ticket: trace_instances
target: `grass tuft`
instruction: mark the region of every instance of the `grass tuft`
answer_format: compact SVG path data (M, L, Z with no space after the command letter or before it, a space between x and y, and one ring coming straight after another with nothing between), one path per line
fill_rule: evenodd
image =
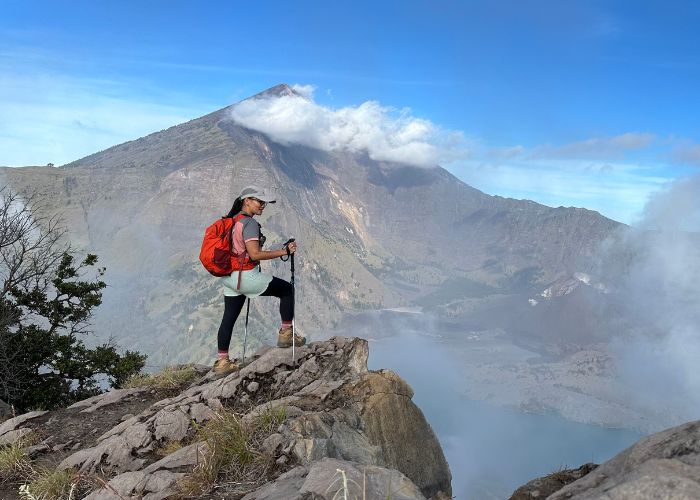
M63 470L39 469L33 474L30 481L23 485L20 491L21 497L29 499L34 498L44 500L59 500L69 498L74 498L73 495L78 485L77 477L74 471L68 470Z
M229 410L220 411L204 425L198 429L198 437L209 445L210 452L180 484L181 492L186 495L195 495L208 492L219 478L242 492L248 491L263 483L270 470L275 466L274 457L262 452L262 442L271 435L286 418L286 409L277 407L265 410L254 418L246 422L241 415Z
M33 438L31 434L11 444L0 448L0 483L11 481L20 480L30 476L34 471L31 460L23 448L33 444Z
M169 389L178 387L197 378L198 372L190 365L183 365L185 366L166 367L160 372L153 374L137 374L128 379L122 386L123 389L148 387L157 388L162 388Z

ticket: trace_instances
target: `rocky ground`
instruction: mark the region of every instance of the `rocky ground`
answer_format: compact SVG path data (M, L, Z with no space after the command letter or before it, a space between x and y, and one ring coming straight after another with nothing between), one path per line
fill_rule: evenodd
M510 500L526 500L543 499L560 490L565 486L581 478L595 469L598 465L590 463L582 466L577 469L567 469L555 472L542 478L537 478L518 488L512 495Z
M660 432L645 438L600 466L589 464L575 470L563 471L530 482L514 492L512 500L548 499L553 500L591 500L595 499L620 500L655 499L682 500L695 500L700 498L700 421L695 421Z
M76 403L70 407L50 412L31 412L11 419L0 424L0 445L5 445L33 430L37 444L30 446L28 451L36 466L54 468L65 458L77 450L94 446L102 434L125 420L143 411L157 401L176 395L186 387L176 388L153 388L121 389ZM12 482L0 483L0 498L7 500L18 498L18 485Z
M162 392L144 389L114 391L51 413L33 412L9 420L0 425L0 441L8 443L33 430L39 433L43 441L27 450L37 462L56 464L59 470L74 470L102 486L87 494L90 500L137 498L151 500L181 496L182 484L192 477L193 471L209 460L215 441L203 439L198 431L227 411L237 413L244 425L275 411L281 419L261 441L259 453L265 460L264 474L246 485L220 474L213 485L190 498L300 499L332 498L340 491L372 498L415 499L451 497L451 475L439 443L421 411L411 402L412 389L390 370L368 371L367 366L368 347L365 340L336 337L324 342L316 342L298 349L294 363L289 349L264 348L237 372L219 379L209 373L183 391ZM16 485L4 485L3 498L16 498Z

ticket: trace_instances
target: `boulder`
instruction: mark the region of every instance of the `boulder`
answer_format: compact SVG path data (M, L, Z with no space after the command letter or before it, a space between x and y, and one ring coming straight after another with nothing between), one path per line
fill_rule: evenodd
M131 389L117 389L79 401L68 407L71 409L81 409L81 413L92 413L107 405L111 405L123 400L128 397L140 394L147 391L149 388L133 388Z
M592 463L588 463L576 469L566 469L555 472L544 477L535 479L518 488L511 496L509 500L542 500L561 489L565 486L581 478L599 466Z
M390 498L394 500L425 500L425 497L417 486L404 475L398 471L373 465L368 465L328 458L325 458L312 464L299 492L303 498L305 495L315 498L330 500L337 498L358 498L379 499Z
M551 500L574 499L578 500L591 499L622 500L648 498L687 500L700 498L700 421L695 421L669 429L645 438L578 480L565 486L547 498Z
M32 433L32 429L28 427L21 427L28 421L41 416L45 414L45 411L33 411L8 419L0 424L0 446L13 444L19 441L19 440Z
M354 462L328 458L313 462L309 467L297 467L255 491L244 496L242 500L304 500L308 499L325 500L333 500L341 498L355 498L405 500L426 500L419 488L404 475L395 470L372 465L365 465Z

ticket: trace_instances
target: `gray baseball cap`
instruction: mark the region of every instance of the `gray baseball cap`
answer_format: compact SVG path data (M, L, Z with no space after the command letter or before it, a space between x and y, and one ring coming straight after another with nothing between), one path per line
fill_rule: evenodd
M257 186L252 185L244 188L241 192L239 197L242 199L249 198L256 198L264 202L269 203L275 203L276 201L273 196L264 189Z

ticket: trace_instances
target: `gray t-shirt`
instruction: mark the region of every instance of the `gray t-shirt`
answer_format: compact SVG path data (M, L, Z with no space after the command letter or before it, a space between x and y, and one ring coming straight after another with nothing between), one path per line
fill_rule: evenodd
M244 242L251 240L260 240L261 226L255 219L251 217L246 217L240 221L243 226L242 234Z

